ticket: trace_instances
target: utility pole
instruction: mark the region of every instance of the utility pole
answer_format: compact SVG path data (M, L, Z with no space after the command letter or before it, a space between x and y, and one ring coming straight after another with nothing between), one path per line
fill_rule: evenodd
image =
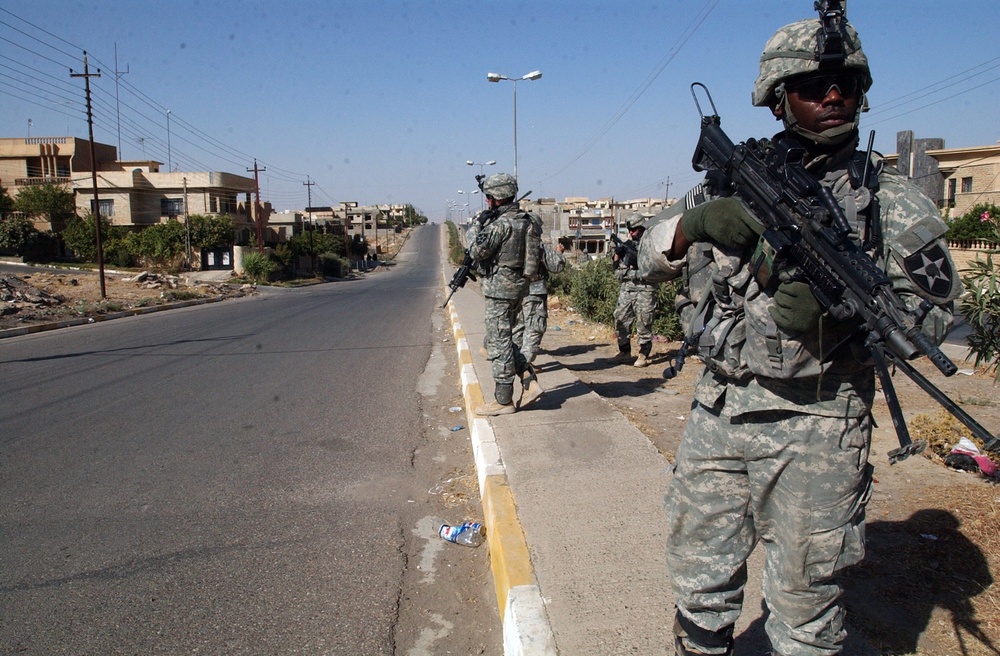
M312 209L311 194L311 186L317 183L310 182L310 178L307 174L307 182L303 183L307 188L308 205L307 209L309 220L310 225L312 225L312 214L311 207Z
M254 218L256 225L257 231L258 247L261 253L264 249L262 224L261 219L261 210L259 192L259 171L266 171L266 168L259 168L255 157L253 170L248 168L248 172L252 170L254 174L256 201L254 209Z
M121 132L120 111L119 88L119 81L122 75L129 73L128 66L125 71L118 71L117 44L116 41L114 46L115 58L115 75L116 97L117 130L118 134L118 158L122 159Z
M666 204L669 200L669 195L670 177L668 176L665 183L665 190L664 203Z
M186 233L186 263L189 271L191 268L191 241L190 220L188 198L188 191L186 175L183 179L184 199L184 210Z
M100 68L93 75L89 71L89 66L86 50L83 54L84 64L84 73L76 74L70 68L70 77L82 77L85 81L86 104L89 134L90 154L92 174L95 227L95 237L100 283L101 299L107 299L101 233L101 220L98 190L98 181L93 126L93 119L89 78L93 77L101 77Z

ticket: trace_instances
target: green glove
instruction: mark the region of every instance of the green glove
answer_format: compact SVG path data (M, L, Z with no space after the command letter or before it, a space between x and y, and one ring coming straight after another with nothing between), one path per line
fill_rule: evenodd
M756 242L764 227L750 216L737 199L730 197L724 197L707 202L685 211L681 218L681 229L688 240L693 242L709 240L729 248L744 248Z
M815 329L823 310L811 291L807 283L799 281L789 281L780 283L773 297L774 304L768 308L769 313L777 326L783 330L790 333L803 332Z

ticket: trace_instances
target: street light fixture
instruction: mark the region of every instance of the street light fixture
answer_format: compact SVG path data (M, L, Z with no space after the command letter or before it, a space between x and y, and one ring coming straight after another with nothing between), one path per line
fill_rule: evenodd
M489 82L497 83L503 80L511 81L514 85L513 99L514 121L514 179L518 180L517 169L517 96L516 90L518 81L527 80L536 80L542 77L541 71L537 70L526 74L518 78L513 78L496 73L488 73L487 78Z
M469 160L465 163L470 166L480 166L481 172L480 177L484 176L484 166L491 166L497 164L496 160L492 160L485 163L479 163ZM481 197L481 210L485 209L484 198L485 197Z
M457 193L459 194L472 196L480 193L478 189L477 190L469 191L458 190ZM484 209L483 204L481 199L481 209ZM470 215L471 213L471 207L470 209ZM470 200L471 203L471 197Z

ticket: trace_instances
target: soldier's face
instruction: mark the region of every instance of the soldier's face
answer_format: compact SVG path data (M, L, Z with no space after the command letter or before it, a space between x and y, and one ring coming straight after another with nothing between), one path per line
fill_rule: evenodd
M787 82L785 89L789 107L801 127L812 132L820 133L853 121L857 113L860 96L860 86L857 77L849 73L835 73L815 75ZM785 104L779 103L772 111L777 118L784 118Z

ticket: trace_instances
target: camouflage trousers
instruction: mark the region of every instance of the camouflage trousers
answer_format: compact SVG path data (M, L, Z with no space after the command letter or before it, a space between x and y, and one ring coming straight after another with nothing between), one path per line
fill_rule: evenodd
M759 411L730 418L695 402L677 454L675 469L666 494L668 572L677 607L678 623L692 628L683 639L689 649L708 654L728 653L714 640L715 648L701 646L693 639L699 632L730 637L740 612L748 574L746 560L759 540L764 548L763 596L770 612L765 627L775 653L785 656L839 655L845 635L842 589L835 575L864 557L864 509L871 493L872 467L868 463L872 426L870 414L859 418L824 417L783 411Z
M653 342L652 328L656 307L656 288L652 285L638 284L630 282L623 282L620 288L616 307L614 312L616 337L619 345L630 343L633 325L637 336L637 340L640 345Z
M513 328L517 321L521 310L521 299L510 299L485 297L485 346L492 365L492 372L495 384L511 384L516 374L525 371L527 365L519 345L513 339Z
M527 362L532 362L539 351L541 341L547 328L547 294L529 294L525 296L517 322L513 329L513 341L519 345L522 353Z

